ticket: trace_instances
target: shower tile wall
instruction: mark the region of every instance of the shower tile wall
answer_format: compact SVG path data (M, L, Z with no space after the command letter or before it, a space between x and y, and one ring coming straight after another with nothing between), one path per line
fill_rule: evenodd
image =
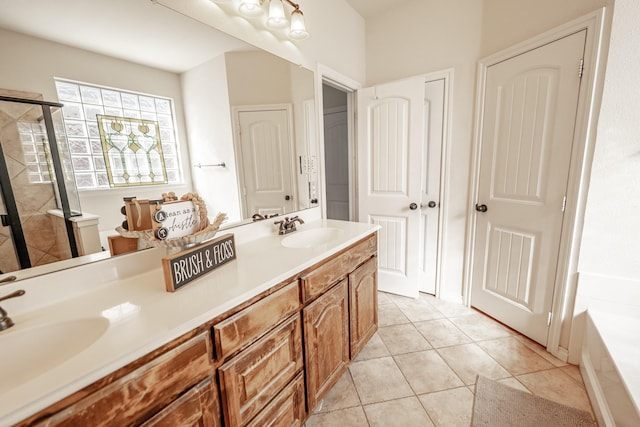
M27 174L27 168L17 122L36 122L42 115L41 107L32 105L4 102L0 102L0 139L18 208L32 266L36 266L71 258L67 237L66 230L56 230L55 223L51 216L47 214L48 210L57 208L52 183L30 183ZM19 266L10 233L10 227L0 227L0 271L7 272L18 270ZM42 99L42 95L16 91L0 90L0 95L34 99ZM4 206L0 204L1 213L6 213Z

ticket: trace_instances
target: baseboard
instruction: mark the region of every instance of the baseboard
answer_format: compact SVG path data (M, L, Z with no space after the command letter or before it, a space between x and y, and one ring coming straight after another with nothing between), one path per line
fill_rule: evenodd
M587 351L583 348L581 359L580 369L583 379L591 404L595 416L599 426L602 427L616 427L615 422L610 412L604 395L601 388L590 356Z

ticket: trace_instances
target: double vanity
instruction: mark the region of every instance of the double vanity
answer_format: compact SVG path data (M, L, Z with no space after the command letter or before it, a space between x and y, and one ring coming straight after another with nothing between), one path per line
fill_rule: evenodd
M237 258L174 293L165 292L159 249L152 249L0 287L2 295L24 287L26 295L3 303L16 325L0 334L0 426L104 426L129 425L162 426L189 425L214 426L301 426L377 329L377 226L320 219L308 213L304 225L284 237L277 234L269 220L234 229Z

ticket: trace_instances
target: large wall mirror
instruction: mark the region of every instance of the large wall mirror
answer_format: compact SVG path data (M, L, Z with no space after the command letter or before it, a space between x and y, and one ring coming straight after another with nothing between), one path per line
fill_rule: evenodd
M248 222L256 214L267 217L319 206L318 157L313 72L298 66L148 0L31 0L27 2L0 0L0 52L4 60L0 64L0 95L38 98L75 107L74 111L62 108L64 123L93 118L95 114L107 115L114 110L105 106L88 106L82 103L85 90L121 92L140 96L140 103L156 96L155 111L148 113L141 107L140 120L154 115L162 127L172 116L171 133L165 133L175 144L175 152L168 146L167 168L172 179L168 184L113 188L104 184L104 162L100 160L100 137L89 124L78 133L67 132L67 142L81 153L73 164L76 176L83 176L77 192L82 213L98 216L99 246L106 250L84 258L96 261L109 255L107 238L124 219L120 211L124 197L155 199L170 191L179 195L195 191L204 198L211 218L221 211L228 215L227 227ZM41 182L39 187L17 193L30 195L28 202L17 201L18 209L30 209L31 228L42 236L28 250L35 272L45 272L73 265L45 237L59 232L49 210L56 207L52 197L39 201L37 197L48 184ZM21 125L7 124L6 117L17 122L26 118L5 105L0 126L15 129L15 137L0 136L4 155L22 149ZM15 246L6 227L0 227L0 259L8 259ZM12 184L17 184L19 175L28 173L28 164L8 168ZM16 262L5 262L0 268L0 278L21 268ZM172 112L165 109L163 98L172 100ZM61 87L69 89L68 98L60 97ZM78 100L73 99L74 87L78 87ZM9 148L12 139L19 145Z

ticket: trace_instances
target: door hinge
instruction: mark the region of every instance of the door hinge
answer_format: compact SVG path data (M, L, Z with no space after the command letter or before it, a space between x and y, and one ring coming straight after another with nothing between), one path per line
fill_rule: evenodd
M550 326L551 324L552 316L552 312L549 312L548 315L548 320L547 325Z
M584 60L582 57L580 60L579 71L578 75L580 79L583 77L584 69Z
M562 212L564 213L566 209L567 201L567 196L565 196L567 195L563 196L562 207Z

